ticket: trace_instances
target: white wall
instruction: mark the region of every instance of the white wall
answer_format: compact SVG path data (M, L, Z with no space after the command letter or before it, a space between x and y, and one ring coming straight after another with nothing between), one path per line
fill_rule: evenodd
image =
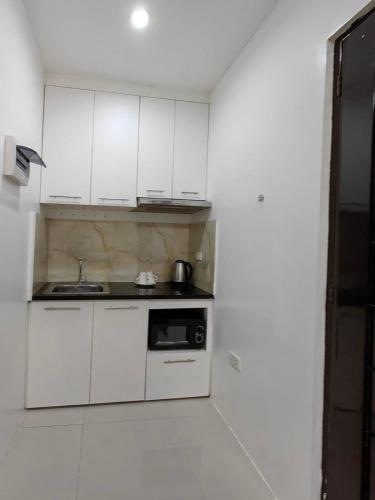
M211 110L209 158L209 182L214 205L212 217L219 220L216 320L216 348L213 367L213 397L218 407L234 430L279 500L315 500L319 499L320 481L324 337L325 272L327 241L328 160L330 126L326 127L326 112L330 99L326 100L327 84L330 92L331 74L326 78L327 39L367 4L365 0L281 0L213 92ZM238 374L227 362L230 348L240 354L243 370ZM259 193L265 196L263 204L257 201Z
M18 144L22 144L32 147L40 152L42 123L43 85L43 73L21 0L0 0L0 243L0 461L3 459L19 419L20 411L24 405L26 346L27 305L25 301L28 228L30 203L38 197L40 169L34 170L31 188L22 188L23 194L20 189L2 177L4 134L15 135Z

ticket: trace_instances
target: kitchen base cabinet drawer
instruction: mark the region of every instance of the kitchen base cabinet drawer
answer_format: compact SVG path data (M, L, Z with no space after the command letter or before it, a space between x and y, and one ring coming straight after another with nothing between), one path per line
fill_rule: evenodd
M169 399L208 396L210 391L210 352L201 350L203 351L159 352L148 352L147 361L146 390L146 400Z

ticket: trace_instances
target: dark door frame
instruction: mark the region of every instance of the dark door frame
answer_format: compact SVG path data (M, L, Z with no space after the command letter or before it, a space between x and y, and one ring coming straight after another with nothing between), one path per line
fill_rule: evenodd
M326 491L329 435L330 425L331 367L332 358L334 351L333 326L335 319L336 264L337 233L338 221L338 193L340 169L340 106L341 84L341 53L343 40L367 18L375 12L374 7L371 10L359 18L335 41L334 54L334 69L332 120L331 151L329 197L329 223L328 246L327 275L326 304L325 337L324 391L323 424L322 463L322 476L321 499L326 500Z

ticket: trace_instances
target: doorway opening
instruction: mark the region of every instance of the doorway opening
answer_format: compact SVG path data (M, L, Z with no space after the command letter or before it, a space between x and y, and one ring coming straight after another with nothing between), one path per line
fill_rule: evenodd
M375 500L375 495L375 399L373 379L375 372L374 338L375 334L375 213L374 120L375 86L375 9L354 24L335 42L333 122L329 217L328 274L327 288L323 450L323 476L322 499L337 500Z

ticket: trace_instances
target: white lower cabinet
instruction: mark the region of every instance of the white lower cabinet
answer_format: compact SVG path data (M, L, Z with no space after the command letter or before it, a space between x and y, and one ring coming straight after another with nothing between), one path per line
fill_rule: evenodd
M149 351L147 357L146 394L146 400L151 400L181 398L208 396L210 387L210 352L203 350L195 351L172 351L168 352Z
M148 329L148 313L152 301L131 300L61 301L36 301L31 303L29 309L29 327L26 407L31 408L151 400L208 396L210 389L210 350L166 351L147 351ZM211 346L211 317L209 312L207 346ZM178 301L178 307L191 307L191 301ZM167 306L159 301L153 308L167 307L174 308L171 304Z
M27 408L40 407L89 404L89 402L93 306L92 301L49 301L47 302L33 302L30 306L28 356L27 398L26 403Z
M147 342L148 310L147 303L140 301L97 301L94 305L94 319L90 403L100 403L145 400L145 381Z

